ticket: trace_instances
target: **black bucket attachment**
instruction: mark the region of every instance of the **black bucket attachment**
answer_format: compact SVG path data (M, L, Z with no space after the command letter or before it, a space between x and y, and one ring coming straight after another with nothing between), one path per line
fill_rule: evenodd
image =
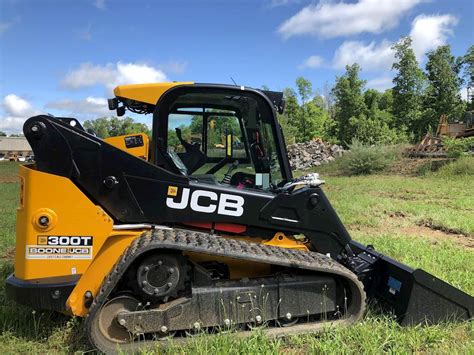
M368 298L386 310L393 313L401 325L422 324L434 324L447 321L459 321L472 319L474 312L474 301L473 297L426 272L420 269L415 270L373 250L372 246L367 247L355 241L351 241L350 246L359 259L363 259L369 267L365 267L363 271L358 275L364 283Z

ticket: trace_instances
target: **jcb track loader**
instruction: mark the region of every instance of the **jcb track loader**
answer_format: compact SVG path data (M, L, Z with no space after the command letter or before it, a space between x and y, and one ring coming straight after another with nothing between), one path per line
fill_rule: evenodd
M7 294L18 302L32 307L53 310L85 318L85 328L91 343L102 352L131 351L157 340L165 343L172 338L186 340L197 332L211 333L230 328L244 334L260 325L269 336L276 336L316 331L327 323L349 325L361 319L368 301L376 302L382 308L393 313L401 324L471 319L474 298L420 269L415 270L352 240L325 195L318 175L293 178L277 113L283 110L283 93L234 86L187 83L161 83L119 86L108 106L120 116L127 110L137 114L153 114L153 132L151 140L144 134L130 134L103 140L86 131L76 119L41 115L30 118L24 123L24 133L34 152L36 163L20 167L21 188L17 222L15 272L7 280Z

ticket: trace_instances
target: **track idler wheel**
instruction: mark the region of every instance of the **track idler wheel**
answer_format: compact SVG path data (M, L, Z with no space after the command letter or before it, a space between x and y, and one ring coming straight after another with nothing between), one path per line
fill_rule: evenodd
M139 306L139 301L131 296L126 295L122 295L111 299L99 310L91 325L90 332L90 336L94 343L101 349L114 349L120 344L131 343L134 339L134 335L129 332L120 322L120 314L127 312L132 312L137 310Z

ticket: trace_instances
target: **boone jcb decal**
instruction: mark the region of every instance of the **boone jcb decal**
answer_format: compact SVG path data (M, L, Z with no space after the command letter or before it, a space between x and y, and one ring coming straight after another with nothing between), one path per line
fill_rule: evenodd
M38 236L36 245L26 245L26 259L92 259L93 237L91 236L47 236L42 235Z

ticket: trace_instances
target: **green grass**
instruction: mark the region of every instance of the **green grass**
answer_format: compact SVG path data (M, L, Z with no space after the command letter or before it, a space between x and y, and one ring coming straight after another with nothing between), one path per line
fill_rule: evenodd
M438 177L449 178L455 177L461 175L474 176L474 157L470 156L464 156L454 161L441 167L437 173Z
M417 177L393 176L377 176L341 177L328 177L325 189L334 207L338 212L344 223L350 227L365 226L382 227L385 223L390 214L403 214L408 221L416 224L424 221L431 220L435 223L470 235L474 234L474 219L472 215L474 211L474 199L470 190L472 183L472 176L462 176L447 180L431 176L423 178Z
M327 179L325 190L341 218L355 239L365 243L371 243L378 250L413 267L419 267L474 295L474 252L472 247L467 247L465 241L474 238L474 197L469 188L472 183L472 176L465 175L447 179L432 173L423 178L379 175L351 177L322 177ZM363 321L352 327L328 329L317 335L295 336L283 339L268 339L258 330L250 338L244 339L227 334L210 337L198 336L186 345L175 344L166 350L158 348L147 353L185 354L189 353L206 354L268 354L291 353L378 354L382 352L399 353L444 353L463 354L474 353L474 328L472 323L448 324L433 326L401 327L392 319L369 310ZM3 284L0 284L0 353L64 353L89 351L82 329L81 321L50 312L36 311L15 304L5 298ZM0 276L3 280L13 269L12 251L15 237L15 211L18 201L18 183L14 177L17 170L17 164L1 162L0 167ZM420 225L427 225L459 234L436 232L431 235L431 229Z
M236 337L224 335L217 336L211 340L200 337L185 346L174 346L166 351L169 355L178 353L185 354L219 354L223 353L232 354L272 354L289 353L298 354L302 353L321 354L379 354L383 352L400 353L420 352L457 353L468 353L473 350L472 339L472 326L466 323L461 325L450 324L441 326L421 327L402 327L389 318L369 314L363 321L350 328L328 328L320 334L316 335L312 334L295 336L284 339L269 340L259 331L248 339L243 340ZM464 343L464 345L453 348L453 340Z
M19 199L18 190L19 192L18 173L18 163L14 162L6 162L2 161L0 164L0 259L6 251L14 245L15 239L15 219L16 209Z
M17 183L1 183L0 194L0 253L5 251L14 244L15 230L15 208L18 202L18 193L19 189Z

